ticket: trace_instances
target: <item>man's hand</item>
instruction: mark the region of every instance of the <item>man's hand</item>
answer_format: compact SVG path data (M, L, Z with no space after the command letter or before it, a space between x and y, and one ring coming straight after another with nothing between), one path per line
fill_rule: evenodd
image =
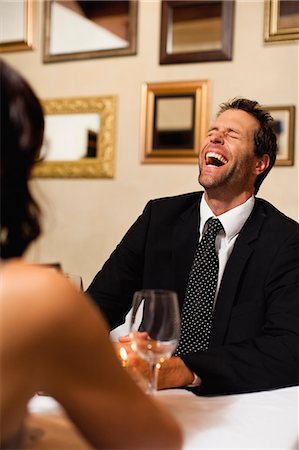
M158 389L163 389L181 387L192 383L194 378L193 372L189 369L179 357L174 356L169 359L164 361L159 370L158 381ZM133 350L132 351L130 337L128 336L119 337L119 342L115 343L116 353L123 362L124 358L120 354L126 355L125 363L121 363L127 368L129 372L135 372L136 377L136 369L144 381L149 379L149 366L147 361L141 359ZM147 332L141 333L139 334L144 335L145 340L147 337ZM122 352L121 348L122 348L126 351Z
M164 361L159 372L158 385L158 389L176 388L188 385L192 383L194 379L194 374L185 364L179 357L174 356L169 359Z

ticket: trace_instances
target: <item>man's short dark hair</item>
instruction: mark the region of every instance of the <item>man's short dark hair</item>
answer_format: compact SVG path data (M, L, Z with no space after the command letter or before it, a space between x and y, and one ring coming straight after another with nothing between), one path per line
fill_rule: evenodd
M255 146L254 151L257 156L261 156L268 153L270 159L269 166L266 170L257 177L255 184L255 194L257 193L263 181L275 163L277 151L277 139L274 130L274 120L270 114L260 106L258 102L242 98L236 98L232 100L221 104L218 112L217 117L226 110L233 109L239 109L244 111L253 116L259 122L260 126L259 130L254 134L254 142Z

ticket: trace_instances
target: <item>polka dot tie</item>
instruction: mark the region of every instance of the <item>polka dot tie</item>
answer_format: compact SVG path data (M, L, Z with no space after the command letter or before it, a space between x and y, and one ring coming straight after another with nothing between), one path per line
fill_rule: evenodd
M183 308L181 322L181 336L176 355L181 355L199 351L207 350L209 343L215 294L217 285L219 265L218 257L216 253L215 244L215 240L218 233L223 228L219 219L209 219L207 231L203 236L196 249L187 287Z

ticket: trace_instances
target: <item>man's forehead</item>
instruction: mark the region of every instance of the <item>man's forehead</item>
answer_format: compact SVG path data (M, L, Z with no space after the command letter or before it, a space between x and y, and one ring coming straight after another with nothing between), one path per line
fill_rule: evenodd
M233 128L233 126L237 127L244 130L257 130L259 127L259 123L257 119L253 116L245 111L238 109L229 109L220 113L216 118L212 125L221 126L228 128Z

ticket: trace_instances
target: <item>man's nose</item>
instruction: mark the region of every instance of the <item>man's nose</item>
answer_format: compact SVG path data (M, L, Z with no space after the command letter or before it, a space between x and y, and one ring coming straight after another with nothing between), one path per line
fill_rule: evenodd
M215 131L211 134L210 138L210 142L214 143L218 143L223 144L224 140L223 137L223 133L220 131Z

